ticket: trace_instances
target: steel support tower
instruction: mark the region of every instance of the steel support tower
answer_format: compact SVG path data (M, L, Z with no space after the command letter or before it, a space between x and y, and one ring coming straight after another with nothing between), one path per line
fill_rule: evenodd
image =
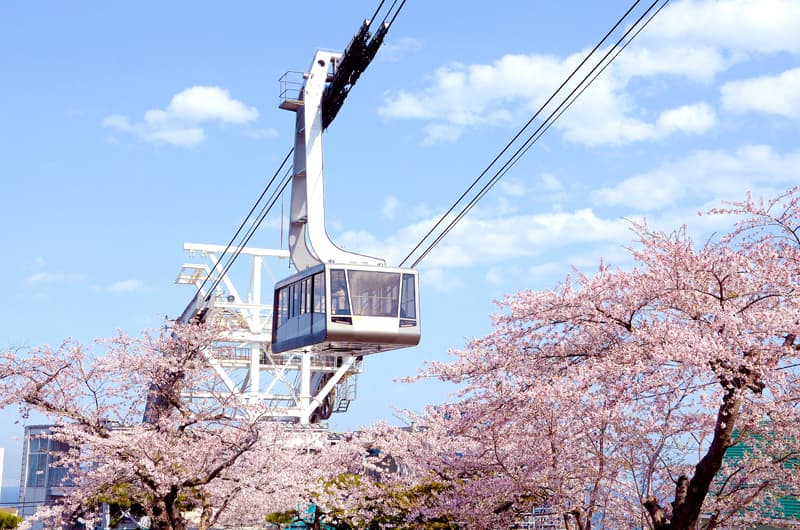
M239 290L228 273L224 273L220 260L225 247L217 245L186 243L183 248L199 261L184 264L175 282L194 286L198 293L177 320L183 324L195 320L220 326L224 331L225 347L207 354L207 360L230 392L249 402L261 402L268 405L271 419L296 421L302 424L315 423L329 418L332 413L345 412L356 395L357 375L363 371L363 360L349 355L315 355L301 350L274 354L270 350L272 319L272 277L269 263L286 266L289 251L252 248L229 248L229 252L240 252L240 259L245 256L251 258L249 277L246 290ZM264 272L270 276L266 291L262 291ZM214 292L204 291L204 281L207 286L217 285ZM190 397L203 398L203 393L196 391Z

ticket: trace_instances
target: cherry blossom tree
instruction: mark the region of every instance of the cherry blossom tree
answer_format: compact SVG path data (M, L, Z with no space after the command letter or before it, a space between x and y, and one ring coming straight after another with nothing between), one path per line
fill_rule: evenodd
M381 441L405 467L408 485L439 484L443 486L417 507L417 516L440 517L478 528L503 528L538 506L561 515L567 528L635 528L671 529L710 528L769 521L779 498L800 493L800 371L800 187L767 201L744 200L709 213L737 216L738 221L729 233L698 246L683 228L673 233L656 232L644 224L632 225L638 241L630 250L635 265L630 270L615 270L601 263L595 275L574 272L552 291L522 291L503 300L490 335L473 340L448 363L432 363L420 377L433 377L460 385L457 400L409 417L418 428L385 434ZM739 458L729 458L734 446Z
M343 524L345 528L373 529L390 528L406 529L455 530L459 528L458 524L440 510L425 511L425 507L433 506L441 492L450 490L452 486L441 479L432 479L430 471L433 467L425 464L424 455L438 455L441 444L434 451L430 445L420 444L426 437L384 424L376 424L372 428L352 434L348 450L361 453L360 465L338 465L341 473L328 479L319 495L324 501L335 522Z
M317 455L327 447L327 434L298 430L292 426L264 420L264 410L260 404L243 403L226 391L211 370L204 355L221 342L217 331L196 325L189 325L136 339L121 335L101 342L102 355L69 340L57 348L42 347L25 352L13 351L0 354L0 406L18 405L24 414L42 412L55 422L52 436L73 448L60 464L69 466L73 488L63 504L43 513L43 517L70 519L95 517L100 503L138 507L151 521L153 529L182 530L188 527L188 513L195 512L198 529L225 523L260 525L267 513L309 502L308 491L328 469Z

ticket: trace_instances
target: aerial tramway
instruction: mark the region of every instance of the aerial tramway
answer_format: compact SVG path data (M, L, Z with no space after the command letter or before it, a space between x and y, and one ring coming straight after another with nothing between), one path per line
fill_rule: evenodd
M317 51L298 94L290 94L285 89L280 107L296 113L291 205L288 243L291 261L297 273L276 284L273 304L272 351L277 353L297 348L308 348L313 351L363 355L416 345L420 339L418 272L413 269L387 267L383 259L342 250L329 239L325 226L324 181L322 158L323 132L337 112L352 84L374 55L383 37L385 24L370 41L366 21L343 55L324 51Z
M487 193L616 58L667 3L655 0L632 23L626 23L633 6L622 16L475 179L397 267L388 267L384 259L345 251L332 243L325 230L322 132L332 123L351 88L375 55L396 16L406 1L402 0L388 24L383 22L371 36L371 20L366 20L343 54L318 50L308 72L298 72L298 79L283 76L280 107L296 113L288 251L248 248L245 241L241 246L185 245L185 249L208 257L212 264L185 264L176 282L196 285L196 295L179 320L215 321L231 330L227 338L236 345L230 357L208 358L230 391L251 400L270 403L274 418L291 418L304 425L327 419L333 412L344 412L355 397L355 377L362 373L364 355L415 345L420 341L419 284L416 266ZM297 273L275 283L270 303L261 300L262 265L267 258L289 259ZM240 296L228 275L228 266L222 266L222 256L229 253L254 257L247 297ZM598 52L620 27L625 31L605 52ZM262 386L264 373L270 380Z
M196 321L211 322L226 329L227 348L204 354L230 392L250 401L268 404L271 417L310 425L327 419L335 412L344 412L355 396L355 377L363 372L363 356L415 345L420 342L419 278L415 269L387 266L385 259L350 252L336 246L329 238L325 226L324 181L322 158L322 134L335 118L348 93L378 51L391 24L384 21L372 35L371 21L366 19L343 53L317 51L308 72L290 72L281 79L280 108L295 112L295 136L288 238L288 252L237 246L185 244L186 251L208 258L211 264L185 263L176 283L195 285L197 293L178 320L182 322ZM271 305L262 299L262 277L266 259L288 259L296 273L275 283ZM236 288L222 259L226 253L250 255L253 259L248 289L244 297ZM194 396L202 398L202 392L196 390Z

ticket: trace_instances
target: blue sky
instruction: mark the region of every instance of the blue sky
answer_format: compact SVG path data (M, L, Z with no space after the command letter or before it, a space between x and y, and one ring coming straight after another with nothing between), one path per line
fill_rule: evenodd
M336 3L242 2L226 5L197 2L8 2L0 3L0 170L5 198L0 214L1 274L7 283L0 339L2 348L57 344L68 336L84 341L113 334L118 327L133 335L179 314L191 296L191 288L172 283L185 260L183 242L226 243L291 145L294 122L292 114L278 109L278 78L287 70L306 70L316 49L342 49L378 2L357 1ZM493 300L525 288L548 288L575 267L591 271L600 260L625 267L629 219L647 218L651 225L670 230L685 223L701 239L725 227L722 220L696 216L697 211L752 193L765 196L798 184L800 113L800 5L789 0L673 1L421 266L423 340L420 346L369 358L350 412L332 418L332 427L346 430L393 416L393 407L415 407L445 398L448 390L431 383L408 386L393 381L489 330ZM395 265L481 170L630 4L622 1L408 1L374 62L356 85L325 139L328 231L345 248L385 257ZM0 414L0 446L6 446L5 485L16 482L22 428L9 411ZM279 217L270 217L250 244L268 248L280 247ZM272 268L276 278L289 275L285 263Z

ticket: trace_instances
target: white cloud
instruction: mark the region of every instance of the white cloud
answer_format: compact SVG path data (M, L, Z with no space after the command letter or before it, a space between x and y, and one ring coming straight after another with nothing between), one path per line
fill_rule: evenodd
M438 123L425 125L425 136L423 141L423 145L431 145L442 142L453 143L457 141L462 135L463 130L460 126Z
M559 126L563 129L565 139L592 146L611 144L618 145L641 141L658 140L675 133L696 134L704 133L711 129L716 122L716 116L712 108L707 104L702 102L678 107L661 112L656 120L651 123L628 116L626 112L614 109L612 104L605 106L598 106L588 99L575 106L575 112L563 119Z
M212 120L218 120L231 123L246 123L257 119L258 111L252 107L248 107L239 101L230 98L228 91L214 86L195 86L174 95L167 109L168 114L194 123Z
M378 112L385 118L421 119L427 121L423 143L455 142L468 129L505 123L521 123L520 115L529 116L545 102L557 85L582 60L583 52L562 59L541 55L506 55L491 64L454 64L436 69L429 87L415 93L405 91L389 92ZM640 51L619 68L615 64L602 76L598 77L592 85L556 124L568 140L590 145L617 144L659 139L674 133L704 133L715 124L714 110L705 103L688 104L665 110L652 124L633 115L638 108L624 90L634 76L668 74L700 79L708 76L709 64L715 61L710 52L707 59L684 61L677 58L694 57L692 50L675 49L666 54ZM544 117L556 108L558 99L548 105ZM584 72L573 78L573 84L584 76L589 67L583 66ZM567 85L564 96L572 89Z
M767 145L745 145L734 152L701 150L682 160L667 163L657 168L626 179L615 186L603 188L591 193L590 197L595 204L607 206L626 206L640 212L668 209L689 198L699 201L742 198L745 190L776 189L797 181L796 167L800 167L800 152L796 151L782 156Z
M410 217L413 219L423 219L428 218L434 215L435 209L431 207L424 203L419 203L414 206L410 211Z
M564 190L563 185L558 178L554 175L550 173L544 173L539 177L539 181L543 189L550 192L559 192Z
M658 15L641 36L647 42L682 42L728 49L735 52L754 53L800 52L800 41L797 37L797 29L800 24L800 4L795 0L733 0L709 1L690 0L682 2L673 2Z
M524 182L511 178L507 178L498 182L497 189L505 196L517 198L524 196L527 192Z
M648 45L635 41L633 45L621 53L615 60L612 67L615 75L626 82L636 78L648 78L660 75L668 75L685 78L697 82L708 83L718 74L724 71L731 66L733 59L725 54L720 50L702 43L684 43L678 44L671 41L652 43ZM647 35L650 30L650 26L641 36Z
M721 89L723 108L731 112L761 111L794 119L800 119L800 68L794 68L773 76L765 76L726 83Z
M382 47L378 55L378 59L387 62L397 62L406 56L422 49L423 44L420 40L406 36L393 41L386 42Z
M393 219L395 216L400 206L399 200L395 196L390 195L385 198L382 209L382 216L386 219Z
M800 3L793 0L731 0L709 1L687 0L669 4L642 33L581 96L556 124L568 140L590 145L625 144L634 142L658 140L675 133L701 134L710 130L716 123L715 113L707 103L673 102L673 108L657 109L654 115L641 107L636 97L665 75L706 85L736 64L749 59L755 54L800 53L796 28L800 26ZM398 90L388 92L378 112L386 119L413 119L425 121L423 143L453 142L470 129L508 123L521 125L524 116L530 116L586 54L585 50L563 58L544 54L506 55L488 64L451 64L437 68L430 77L426 87L416 91ZM771 81L769 89L780 96L767 111L785 114L794 100L789 87L779 91ZM574 79L581 79L592 65L588 65ZM636 79L644 81L634 85Z
M527 281L534 285L540 285L543 283L553 283L546 280L553 280L558 281L563 278L570 265L566 263L554 262L549 262L545 263L538 263L528 268L526 274Z
M628 224L628 232L625 239L605 244L599 244L590 248L582 249L580 253L573 253L563 258L562 263L557 267L544 268L541 273L549 272L556 281L560 281L570 269L574 268L589 274L596 272L600 263L617 268L625 268L633 264L631 254L627 248L630 244L633 235ZM669 225L665 230L673 230L676 225Z
M630 220L638 221L647 212L648 223L655 229L672 230L685 223L690 223L690 232L700 239L728 227L731 221L720 216L697 216L698 212L720 204L721 200L741 200L748 189L756 196L770 196L797 182L796 168L800 166L800 151L781 153L766 145L744 145L734 150L699 150L684 158L668 162L649 171L632 176L615 185L590 192L589 197L597 208L576 208L539 213L509 213L504 201L529 202L528 194L503 196L500 206L483 204L461 220L421 264L427 284L442 289L452 288L459 274L447 275L444 271L487 265L485 281L501 286L503 273L510 267L528 267L531 262L536 263L527 274L522 271L519 276L547 276L548 283L558 280L572 264L591 273L600 260L626 267L630 258L624 247L632 240ZM402 228L387 238L378 238L367 232L346 232L340 236L347 248L386 258L390 264L398 264L437 221L439 216L430 216ZM561 185L555 177L545 174L540 178L546 178L556 189ZM429 278L428 270L438 271ZM427 243L413 256L419 256Z
M40 271L25 278L25 284L31 287L37 288L46 285L62 284L82 282L86 279L85 275L75 273L53 272ZM92 291L112 293L125 293L137 291L141 291L145 286L143 281L132 279L128 279L116 282L109 286L104 288L97 286L88 286Z
M102 125L113 128L121 131L128 132L133 131L134 127L130 122L128 118L124 116L120 115L110 115L103 120Z
M499 215L493 208L491 214L475 210L461 220L458 224L425 259L426 267L442 268L467 267L479 264L493 264L516 258L536 256L555 248L600 241L617 241L628 236L627 222L622 219L601 219L590 209L580 209L569 212L552 212L540 214ZM379 241L374 238L369 242L369 249L377 249L388 258L390 263L398 263L414 246L435 222L437 217L418 222L404 228L387 240ZM366 243L366 239L362 234L361 241Z
M128 279L126 280L118 281L107 288L106 291L110 293L126 293L140 291L144 288L144 284L142 281L133 279Z
M550 285L556 283L563 278L566 272L570 270L570 264L559 261L541 261L537 259L535 265L530 265L529 262L508 264L500 264L489 267L485 274L486 282L501 291L505 291L511 286L519 286L520 279L524 283L536 285Z
M253 139L258 140L265 140L274 139L280 136L278 130L270 127L265 129L254 129L246 131L245 135Z
M203 142L206 138L204 130L199 127L169 127L167 128L158 128L147 133L145 138L148 142L157 143L162 142L182 146L192 146Z
M83 280L84 276L80 274L59 272L53 273L43 271L32 274L25 279L25 284L32 286L39 286L44 284L63 283L69 283Z
M533 55L506 55L492 64L454 64L438 68L434 73L429 87L418 92L398 91L388 93L379 111L384 118L407 118L433 120L426 130L426 141L431 142L456 139L465 127L500 123L512 120L512 112L503 105L510 101L539 99L552 85L564 68L556 57Z
M436 267L426 269L420 280L420 289L425 289L432 288L442 292L454 292L463 290L465 286L463 280L457 276L444 269Z
M498 267L491 267L486 271L485 278L487 282L493 285L502 285L504 281L505 276L505 272L502 268Z
M237 100L231 98L228 91L216 86L195 86L184 90L173 96L166 109L153 109L146 111L142 122L133 123L127 116L116 114L107 117L102 121L103 126L133 135L148 143L165 143L181 146L193 146L203 142L207 137L201 125L210 122L219 122L237 124L249 123L257 119L258 111L253 107L249 107Z
M715 123L716 119L713 109L705 103L695 103L697 104L686 105L673 109L668 110L661 113L656 123L656 129L660 135L664 136L673 132L682 132L699 134L710 130Z

